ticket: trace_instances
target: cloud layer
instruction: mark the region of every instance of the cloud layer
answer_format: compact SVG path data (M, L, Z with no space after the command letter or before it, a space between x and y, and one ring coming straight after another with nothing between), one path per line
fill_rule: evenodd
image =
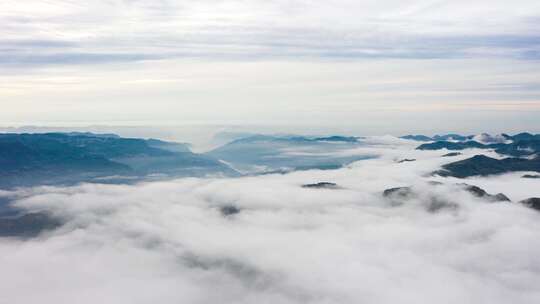
M536 34L540 18L540 7L537 1L522 0L510 5L505 1L478 1L473 4L467 1L437 1L427 0L405 1L357 1L341 0L330 3L322 1L209 1L173 0L151 1L147 0L129 1L122 0L82 2L78 1L17 1L7 0L0 4L1 65L91 64L191 57L241 59L317 57L328 58L423 58L506 57L526 59L539 59L540 36Z
M373 0L306 1L260 0L195 1L191 0L98 0L85 3L72 0L28 1L4 0L0 6L0 102L3 107L0 117L4 124L113 124L142 125L192 123L233 124L260 124L307 123L311 127L325 123L342 126L342 122L354 119L355 131L372 126L391 114L396 128L386 131L396 135L400 129L412 130L407 121L423 122L429 130L433 122L445 121L431 116L451 111L457 113L443 129L477 123L474 131L500 131L479 129L500 119L500 112L505 111L506 127L517 131L532 130L539 115L539 100L540 4L533 0L496 1ZM413 120L401 112L420 113Z
M411 143L387 137L370 140L371 146L357 149L356 153L379 154L381 158L359 161L349 168L330 171L310 171L287 174L227 179L185 179L128 186L88 185L66 188L35 188L0 194L18 197L16 205L27 210L50 212L67 222L58 230L28 241L0 240L3 298L12 302L79 303L111 302L120 303L360 303L537 303L540 299L537 284L540 277L539 213L513 203L487 203L454 186L455 179L437 179L447 185L434 187L426 182L434 179L424 176L449 159L440 157L442 151L414 151ZM520 179L516 174L470 180L490 193L503 192L515 201L532 196L540 196L534 180ZM420 195L398 207L381 197L381 193L385 188L414 185ZM426 206L431 195L456 203L457 207L430 212ZM330 180L345 188L338 190L302 189L301 184ZM225 216L219 209L224 206L236 206L241 213ZM417 158L416 162L396 163L401 158ZM464 158L479 151L466 151Z

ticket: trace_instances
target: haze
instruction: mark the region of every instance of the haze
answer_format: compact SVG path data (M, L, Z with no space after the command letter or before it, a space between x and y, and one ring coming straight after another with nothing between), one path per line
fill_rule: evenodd
M6 0L0 3L0 117L3 126L24 125L66 125L97 124L133 125L236 124L340 127L372 134L389 133L396 134L405 129L423 131L436 129L474 132L503 130L485 130L486 124L495 125L504 120L506 131L538 131L540 80L540 3L536 1L417 1L172 1L23 1Z

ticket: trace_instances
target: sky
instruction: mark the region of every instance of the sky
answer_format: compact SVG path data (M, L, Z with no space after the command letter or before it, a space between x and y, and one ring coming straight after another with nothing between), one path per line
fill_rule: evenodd
M407 1L401 0L271 1L107 0L83 1L61 0L3 0L0 4L0 117L1 126L40 125L198 125L275 126L284 129L312 130L333 129L349 133L392 134L400 135L409 131L512 132L540 130L540 2L525 0L511 1Z

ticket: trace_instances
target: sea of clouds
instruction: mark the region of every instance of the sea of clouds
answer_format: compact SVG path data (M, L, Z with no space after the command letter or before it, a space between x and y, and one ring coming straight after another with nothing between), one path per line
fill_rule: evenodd
M429 176L439 165L486 151L470 150L455 158L440 157L446 151L416 151L414 143L389 137L365 139L368 145L344 152L380 156L357 162L346 168L326 171L317 170L236 178L189 178L132 185L109 185L87 184L71 187L40 187L0 193L15 199L14 206L33 212L47 212L66 223L61 227L32 239L0 238L0 303L242 303L540 303L540 237L540 213L516 203L488 203L454 185L462 180ZM520 178L520 174L507 174L495 177L466 179L467 183L478 185L490 193L503 192L514 201L540 195L538 180ZM397 205L380 195L386 188L413 185L418 196ZM300 185L322 181L336 182L342 189L305 189ZM432 195L451 202L451 207L432 211L428 205ZM221 208L235 206L240 213L224 215ZM396 162L405 158L416 158L415 162ZM435 187L429 181L445 182Z

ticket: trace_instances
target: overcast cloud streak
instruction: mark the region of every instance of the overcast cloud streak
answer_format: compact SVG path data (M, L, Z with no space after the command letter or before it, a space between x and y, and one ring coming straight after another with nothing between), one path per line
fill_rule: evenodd
M86 64L91 63L136 61L167 58L200 58L249 60L275 58L435 58L447 58L496 57L526 59L538 59L540 50L539 37L536 30L540 25L540 6L537 1L518 1L509 7L505 1L477 1L473 3L465 1L350 1L344 0L328 2L320 1L188 1L182 0L146 1L95 1L84 3L80 1L18 1L6 0L0 5L1 65Z
M500 0L465 1L403 0L272 1L116 0L77 1L73 0L0 0L0 113L3 126L24 125L70 125L83 123L104 125L207 124L233 125L278 124L304 123L308 129L322 124L351 130L355 133L381 134L431 130L434 121L442 131L457 131L456 126L473 133L488 131L501 132L538 131L540 61L540 2L535 0L504 1ZM499 126L501 109L505 110L505 130L486 129L486 122ZM394 122L391 129L383 122L391 116ZM416 113L420 118L411 119L408 113ZM418 124L413 131L410 120ZM466 112L461 105L470 105Z

